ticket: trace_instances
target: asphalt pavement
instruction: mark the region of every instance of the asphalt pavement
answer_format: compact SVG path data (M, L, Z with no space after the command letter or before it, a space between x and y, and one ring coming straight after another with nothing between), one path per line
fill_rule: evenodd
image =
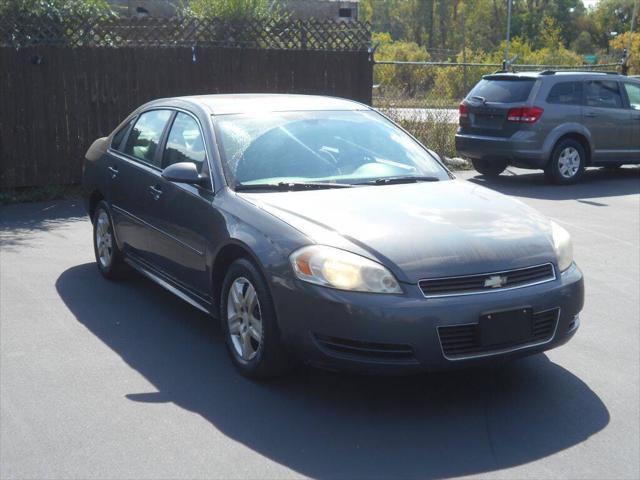
M617 171L589 170L579 185L564 187L546 185L541 174L512 170L491 181L467 172L460 177L516 197L546 214L568 229L574 240L575 258L585 274L586 302L577 336L566 346L501 367L406 377L351 376L304 369L273 383L255 383L239 376L228 359L217 323L141 277L117 284L102 279L93 261L90 224L78 200L15 205L2 208L0 226L0 478L342 478L440 478L444 477L636 479L640 478L640 168L624 168Z

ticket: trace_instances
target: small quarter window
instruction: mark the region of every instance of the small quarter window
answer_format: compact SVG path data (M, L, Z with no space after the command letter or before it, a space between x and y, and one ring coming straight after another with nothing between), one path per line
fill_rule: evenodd
M547 100L548 103L554 104L577 105L581 104L582 100L582 82L561 82L553 86L550 91Z
M176 116L168 136L164 153L162 167L163 169L172 164L182 162L193 162L201 174L206 157L203 138L198 124L194 118L180 111Z
M123 152L153 166L160 167L159 162L156 162L156 157L155 153L166 124L172 113L167 110L153 110L141 114L128 137Z
M611 108L623 108L623 103L621 94L617 81L588 81L585 85L585 104L590 107Z
M112 137L111 148L120 152L123 147L123 141L125 136L134 120L134 119L131 120L119 130L118 129L117 133Z

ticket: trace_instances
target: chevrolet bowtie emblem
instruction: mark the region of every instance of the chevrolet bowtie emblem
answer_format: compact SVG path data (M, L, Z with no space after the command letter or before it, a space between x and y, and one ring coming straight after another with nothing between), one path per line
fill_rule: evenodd
M506 276L495 275L487 278L484 282L484 287L487 288L498 288L502 287L506 284L507 280Z

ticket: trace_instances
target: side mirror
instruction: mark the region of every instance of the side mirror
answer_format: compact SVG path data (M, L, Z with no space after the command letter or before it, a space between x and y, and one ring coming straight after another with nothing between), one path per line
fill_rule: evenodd
M194 163L190 162L181 162L179 163L174 163L163 170L161 176L168 181L191 184L198 185L205 185L203 180L207 177L200 176Z

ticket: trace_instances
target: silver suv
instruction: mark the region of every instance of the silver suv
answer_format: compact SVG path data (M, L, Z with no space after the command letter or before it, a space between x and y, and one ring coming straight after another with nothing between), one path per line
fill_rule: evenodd
M456 135L456 146L458 153L471 159L476 170L484 175L497 176L509 165L535 169L544 169L547 178L554 183L567 184L578 181L586 166L618 167L624 164L640 163L640 80L611 73L543 71L545 72L499 73L485 76L471 91L459 106L460 126Z

